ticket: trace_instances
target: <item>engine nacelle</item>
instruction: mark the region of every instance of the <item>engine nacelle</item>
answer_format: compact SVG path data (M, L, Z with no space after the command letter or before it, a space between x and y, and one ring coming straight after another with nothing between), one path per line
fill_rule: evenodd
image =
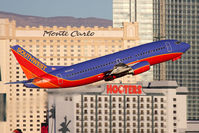
M150 65L149 62L145 61L141 61L143 62L140 62L130 67L133 69L133 73L132 71L133 75L135 75L148 71L150 69Z

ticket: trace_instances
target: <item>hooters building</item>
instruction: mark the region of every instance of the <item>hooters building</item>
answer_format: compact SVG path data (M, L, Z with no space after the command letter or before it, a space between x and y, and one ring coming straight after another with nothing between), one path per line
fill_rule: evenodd
M82 87L78 87L73 90L48 91L48 109L50 110L49 115L49 131L59 132L65 130L69 130L70 132L83 133L185 133L187 128L186 113L186 102L187 88L183 87L179 87L175 81L154 81L152 82L142 82L134 84L121 84L109 83L98 86ZM55 116L53 119L53 110L55 111Z

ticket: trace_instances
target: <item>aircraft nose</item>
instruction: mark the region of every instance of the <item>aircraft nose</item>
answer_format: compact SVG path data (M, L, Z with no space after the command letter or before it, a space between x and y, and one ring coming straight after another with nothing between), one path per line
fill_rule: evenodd
M182 52L186 52L190 47L190 44L186 43L184 43L184 51Z

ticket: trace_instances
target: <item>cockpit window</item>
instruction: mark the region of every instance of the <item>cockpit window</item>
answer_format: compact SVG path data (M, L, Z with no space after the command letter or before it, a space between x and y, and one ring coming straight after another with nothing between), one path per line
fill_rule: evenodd
M180 44L182 42L178 41L177 40L176 44Z

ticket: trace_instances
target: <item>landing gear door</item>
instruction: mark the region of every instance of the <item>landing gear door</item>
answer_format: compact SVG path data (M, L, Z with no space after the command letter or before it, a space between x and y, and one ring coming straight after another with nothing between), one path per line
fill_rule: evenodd
M58 74L56 75L58 79L58 83L59 85L63 84L63 78L61 74Z
M172 48L170 43L168 42L165 43L165 44L168 52L172 52Z

